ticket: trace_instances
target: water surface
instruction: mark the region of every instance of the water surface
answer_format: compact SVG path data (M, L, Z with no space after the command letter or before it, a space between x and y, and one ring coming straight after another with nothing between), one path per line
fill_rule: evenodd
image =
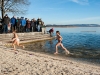
M53 34L55 37L55 33L58 29L60 31L61 35L63 38L63 45L72 53L74 54L72 55L68 55L67 58L68 57L85 60L90 60L92 62L99 62L100 64L100 27L75 27L73 28L54 28L54 34ZM26 49L32 51L46 53L53 54L55 51L55 46L57 42L58 41L54 39L52 40L44 41L40 42L30 43L31 44L26 44ZM60 55L60 56L64 56L66 57L66 56L63 49L60 47L58 48ZM51 28L47 28L47 32L49 29Z

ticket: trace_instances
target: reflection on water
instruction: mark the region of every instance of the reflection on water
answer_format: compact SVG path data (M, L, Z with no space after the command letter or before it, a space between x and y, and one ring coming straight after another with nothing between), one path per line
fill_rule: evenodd
M77 58L81 58L87 60L85 59L89 60L96 61L100 62L100 28L98 27L80 27L78 28L54 28L56 33L56 30L59 30L60 31L63 38L63 45L72 53L74 54L72 55L66 56L68 57ZM41 52L53 54L55 51L55 46L57 42L54 38L53 40L51 40L39 42L27 44L25 44L27 50L29 50L37 52ZM64 49L63 51L61 47L58 48L58 49L61 56L64 56ZM48 31L50 28L47 28ZM86 32L83 32L81 31L85 31ZM92 32L90 32L88 31L90 31ZM87 31L89 32L87 32L86 31Z

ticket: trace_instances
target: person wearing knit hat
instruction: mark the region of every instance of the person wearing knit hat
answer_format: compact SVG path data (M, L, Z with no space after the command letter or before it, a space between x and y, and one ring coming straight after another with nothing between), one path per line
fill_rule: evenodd
M10 19L7 14L6 14L2 20L3 26L3 33L8 33L8 24L10 23Z

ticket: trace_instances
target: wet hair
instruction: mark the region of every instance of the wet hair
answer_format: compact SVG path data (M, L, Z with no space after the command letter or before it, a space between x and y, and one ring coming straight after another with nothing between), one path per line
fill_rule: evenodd
M56 33L60 34L59 30L58 32L57 30Z

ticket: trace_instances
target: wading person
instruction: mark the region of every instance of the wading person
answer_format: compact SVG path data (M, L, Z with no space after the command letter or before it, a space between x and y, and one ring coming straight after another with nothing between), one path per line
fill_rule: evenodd
M15 51L16 51L16 49L15 45L20 46L24 48L24 46L19 44L19 40L20 41L16 32L16 30L14 30L13 33L14 37L12 39L12 43L13 41L12 45Z
M58 41L56 45L56 52L53 54L58 54L58 46L61 46L66 52L67 54L71 53L63 46L62 41L62 36L61 36L59 31L56 31L56 38Z

